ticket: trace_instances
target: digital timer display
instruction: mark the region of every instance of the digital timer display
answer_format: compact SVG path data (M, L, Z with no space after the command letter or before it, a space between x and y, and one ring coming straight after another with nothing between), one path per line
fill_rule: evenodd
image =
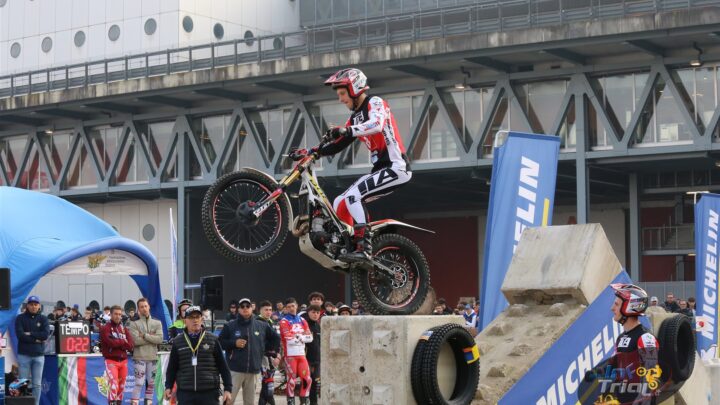
M56 328L56 339L57 345L56 352L60 354L90 353L90 343L91 342L89 325L83 322L74 322L60 321Z

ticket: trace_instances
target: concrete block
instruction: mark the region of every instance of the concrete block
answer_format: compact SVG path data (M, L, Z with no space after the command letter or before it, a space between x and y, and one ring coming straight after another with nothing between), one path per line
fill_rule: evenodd
M711 388L711 379L706 366L700 358L696 352L696 358L692 375L683 385L679 391L674 396L676 405L704 405L720 403L716 396L712 395ZM714 381L718 381L717 379L720 375L716 375ZM715 400L711 402L711 396Z
M509 334L512 329L512 324L509 322L498 322L489 326L488 331L487 329L487 334L491 336L505 336Z
M327 393L328 403L330 405L343 405L349 403L350 393L349 386L346 384L328 384L326 392L323 388L323 395L326 395L325 392ZM325 388L325 385L322 386Z
M410 381L410 367L413 353L419 338L424 331L433 327L449 323L464 325L464 319L460 316L434 316L376 316L324 317L321 322L321 353L323 361L321 372L321 395L324 403L348 405L387 404L408 405L415 404ZM439 372L442 373L443 364L454 365L454 360L447 362L439 362ZM446 373L456 373L454 368Z
M549 309L545 312L544 316L550 316L559 317L566 316L569 310L567 304L563 303L557 303L552 305L551 305Z
M512 305L507 309L508 313L507 311L509 317L523 317L527 315L528 313L528 306L523 304L514 304L516 305Z
M600 224L587 224L583 225L555 226L539 228L526 228L522 235L512 260L501 290L510 304L525 304L532 302L548 305L570 299L582 304L590 304L600 293L621 271L621 266Z

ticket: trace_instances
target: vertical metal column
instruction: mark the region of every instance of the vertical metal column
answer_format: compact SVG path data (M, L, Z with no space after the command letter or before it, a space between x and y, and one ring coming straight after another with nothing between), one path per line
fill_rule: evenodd
M189 225L188 218L188 199L185 184L189 177L189 161L187 154L187 145L185 128L178 129L177 150L178 178L177 200L178 208L178 243L177 247L178 263L178 289L185 297L185 285L189 279L188 268L186 264L186 249L187 245L186 238L186 229Z
M586 126L587 117L585 105L585 97L579 86L575 86L574 91L575 124L576 128L576 200L577 224L585 224L588 222L589 204L589 171L587 167L586 155L587 145L587 135ZM568 137L570 130L568 126Z
M630 247L630 276L634 282L640 282L641 260L640 221L639 183L637 173L634 172L629 175L629 232L630 239L629 243Z

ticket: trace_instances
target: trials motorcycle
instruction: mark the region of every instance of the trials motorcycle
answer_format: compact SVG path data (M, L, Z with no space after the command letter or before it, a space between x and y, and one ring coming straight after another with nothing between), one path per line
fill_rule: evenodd
M267 174L252 168L245 168L218 178L210 187L204 196L202 206L202 223L207 238L212 246L222 255L237 262L258 263L268 259L278 252L286 239L288 231L299 238L300 250L325 268L349 274L354 294L366 310L375 315L392 314L405 315L415 313L425 300L430 282L429 265L420 248L408 238L397 233L399 227L433 233L434 232L391 219L384 219L368 223L372 244L372 254L359 262L348 263L338 259L341 255L354 250L352 225L343 222L334 211L333 206L318 183L313 167L321 157L316 151L303 154L292 152L289 157L297 162L292 170L279 182ZM293 215L287 188L297 180L301 181L297 195L299 211L297 216ZM327 133L321 140L320 147L332 141Z

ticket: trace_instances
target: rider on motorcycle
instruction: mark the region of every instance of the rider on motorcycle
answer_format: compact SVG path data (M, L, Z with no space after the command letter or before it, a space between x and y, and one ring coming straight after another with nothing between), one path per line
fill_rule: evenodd
M371 173L363 176L356 181L343 193L334 200L333 207L340 219L353 226L355 251L341 256L340 259L349 262L362 261L372 254L371 242L363 203L382 197L410 180L412 175L401 137L388 103L379 97L365 94L369 88L365 74L357 68L347 68L337 72L325 81L325 85L332 86L336 91L339 101L353 112L344 127L334 127L328 131L334 142L326 144L318 150L314 148L310 151L317 151L321 157L336 154L351 145L357 138L364 142L370 151L373 167Z

